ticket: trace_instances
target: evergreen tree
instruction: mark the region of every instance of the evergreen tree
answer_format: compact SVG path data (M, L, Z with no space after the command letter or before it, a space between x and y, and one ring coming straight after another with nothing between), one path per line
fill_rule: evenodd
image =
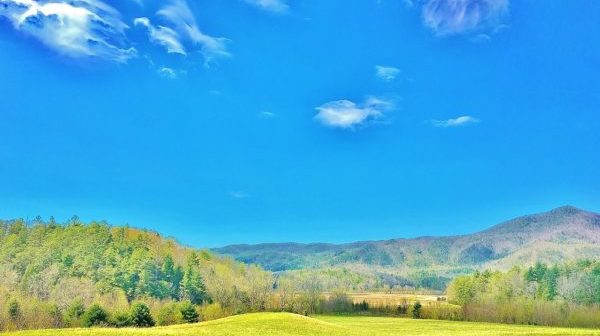
M182 299L191 301L194 304L200 304L204 302L206 298L206 292L204 283L202 278L198 270L198 264L196 258L196 254L192 253L188 259L187 265L182 278L181 283L181 297Z
M199 315L197 311L195 306L189 301L185 301L181 303L180 307L180 311L182 315L184 320L188 323L194 323L199 322Z
M94 304L85 312L82 318L83 320L83 325L86 327L105 325L109 324L108 323L108 314L99 304Z
M20 305L16 300L11 300L8 306L8 314L11 320L15 321L19 320L22 314L21 310Z
M412 315L414 319L419 319L421 318L421 314L422 306L420 302L418 300L414 305L412 311Z
M151 315L149 307L144 303L135 303L131 308L130 313L130 317L131 325L138 327L151 327L155 325L154 319Z

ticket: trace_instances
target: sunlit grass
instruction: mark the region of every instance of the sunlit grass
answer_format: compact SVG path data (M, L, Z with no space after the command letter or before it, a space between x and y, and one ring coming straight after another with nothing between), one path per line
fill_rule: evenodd
M71 336L117 336L121 335L130 336L142 335L175 336L209 335L230 336L272 336L276 335L287 336L355 336L363 335L384 336L391 335L413 336L433 335L437 336L456 335L464 336L469 335L600 335L600 330L555 328L547 327L505 325L497 324L406 319L402 318L338 316L318 316L313 318L284 313L260 313L236 316L202 323L143 329L105 329L101 328L91 329L74 329L31 331L4 334L8 336L52 335Z

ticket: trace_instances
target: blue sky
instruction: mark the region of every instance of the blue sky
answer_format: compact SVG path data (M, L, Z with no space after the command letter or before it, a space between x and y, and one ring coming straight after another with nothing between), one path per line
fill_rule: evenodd
M87 0L0 0L0 124L3 130L0 139L0 218L44 216L65 220L77 213L83 220L104 219L116 225L126 224L154 229L194 246L283 241L320 241L337 242L473 232L518 215L542 211L566 204L600 212L600 24L600 3L595 1L421 0L359 0L355 1L261 0L113 1Z

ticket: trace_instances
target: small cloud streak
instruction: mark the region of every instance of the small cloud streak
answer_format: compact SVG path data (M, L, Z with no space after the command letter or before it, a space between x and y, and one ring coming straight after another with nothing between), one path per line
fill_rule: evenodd
M286 0L245 0L245 2L266 11L277 14L283 14L289 12L289 7Z
M259 117L265 119L271 119L276 117L277 115L275 113L267 111L264 111L259 113Z
M446 36L470 33L480 33L486 31L493 33L496 32L503 27L501 20L508 13L509 5L509 0L429 0L424 3L422 10L423 23L434 32L437 36Z
M165 78L172 79L176 79L178 78L178 74L174 69L166 67L162 67L164 68L161 68L157 71L159 75Z
M376 65L375 70L376 76L383 80L388 82L393 81L397 77L400 72L400 70L399 69L395 67L389 66Z
M235 199L244 199L249 197L249 196L246 192L242 191L233 191L229 193L230 197L234 198Z
M454 127L467 126L465 125L475 124L480 122L480 120L471 116L465 115L466 116L461 116L456 118L444 120L434 120L432 121L432 125L436 127L441 127L445 128Z
M383 116L385 112L393 108L393 103L376 97L369 97L363 104L357 104L349 100L341 100L328 102L316 108L317 112L315 119L322 124L329 127L347 129L351 129L357 126L366 124L370 121L377 119Z

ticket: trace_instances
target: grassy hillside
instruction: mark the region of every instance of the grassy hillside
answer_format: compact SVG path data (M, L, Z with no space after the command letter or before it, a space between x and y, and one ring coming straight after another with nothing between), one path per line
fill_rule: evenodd
M58 335L65 336L104 336L131 335L181 336L194 335L265 336L273 335L282 336L317 336L321 335L332 336L343 336L364 335L383 336L390 335L419 336L434 335L439 336L454 335L458 336L479 335L600 335L600 330L552 328L529 326L514 326L494 324L424 320L377 317L359 317L327 316L312 318L284 313L261 313L237 316L191 325L182 325L144 329L86 329L31 331L4 334L8 336Z
M449 278L457 274L467 273L476 269L488 268L505 270L517 264L528 266L538 261L549 263L554 263L576 258L600 258L600 215L569 206L565 206L542 214L524 216L502 223L484 231L468 235L443 237L424 237L412 239L395 239L383 241L369 241L346 244L298 244L294 243L227 246L214 250L219 253L232 256L238 260L248 263L256 263L269 270L280 271L315 269L345 268L360 276L375 277L374 282L386 283L391 287L414 283L428 275L410 276L410 274L424 270L439 277L444 276ZM403 273L404 278L396 276Z

